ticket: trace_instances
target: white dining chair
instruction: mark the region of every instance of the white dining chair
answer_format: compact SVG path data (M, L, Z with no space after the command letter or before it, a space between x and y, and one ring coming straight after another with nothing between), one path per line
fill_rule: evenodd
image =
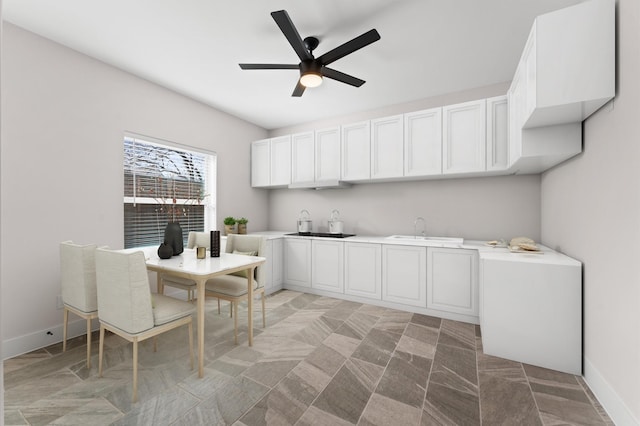
M205 295L213 297L231 302L231 315L234 319L234 340L237 345L238 339L238 302L247 300L248 292L248 288L246 271L238 272L213 278L206 282L205 291ZM262 257L266 256L266 239L262 236L229 234L227 238L225 252L238 254L258 256ZM265 272L262 265L256 268L253 282L254 286L254 294L261 294L263 328L266 327L265 306L264 281ZM220 305L218 301L218 313L220 313Z
M184 325L188 325L190 360L192 370L194 359L193 350L192 315L195 311L193 304L170 297L157 294L151 295L144 253L140 251L130 252L116 251L100 248L95 253L97 286L98 314L100 326L99 361L99 376L102 378L105 329L133 343L133 403L137 400L138 343L165 332ZM154 352L157 346L154 340Z
M163 285L182 289L187 291L189 301L193 301L196 288L196 282L187 278L178 277L166 274L162 274L161 279ZM210 248L210 232L204 232L190 231L188 237L187 248L192 249L196 247L203 247Z
M63 353L66 349L69 311L86 320L87 357L86 362L87 368L91 368L91 320L98 317L98 309L96 293L95 252L96 244L82 245L74 244L71 240L60 243L61 292L63 305Z

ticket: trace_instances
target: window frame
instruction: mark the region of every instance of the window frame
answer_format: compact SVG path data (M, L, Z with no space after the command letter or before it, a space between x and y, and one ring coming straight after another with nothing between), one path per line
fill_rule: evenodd
M203 215L204 217L204 230L216 228L217 218L217 153L209 150L164 140L152 137L129 132L124 132L123 136L121 140L123 153L123 179L126 172L126 165L125 146L127 139L139 142L139 143L158 147L166 149L204 156L205 160L205 164L204 168L205 174L205 197L199 204L204 207ZM127 224L125 223L124 210L127 204L135 206L136 204L166 206L171 204L161 202L156 198L138 195L135 188L135 175L134 182L133 196L125 196L126 186L127 182L123 180L123 233L124 245L126 246L127 242ZM190 206L193 199L177 198L175 203L171 203L178 206L188 204ZM164 229L169 221L158 219L158 226ZM183 238L186 244L188 233L183 232ZM127 248L133 248L137 246L124 247ZM166 214L166 212L157 214Z

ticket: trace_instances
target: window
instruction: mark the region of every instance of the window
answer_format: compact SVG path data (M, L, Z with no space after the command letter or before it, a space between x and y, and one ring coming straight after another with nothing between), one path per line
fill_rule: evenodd
M171 221L179 222L183 230L183 236L185 247L189 231L202 231L215 228L215 188L216 158L215 154L186 150L175 145L145 137L126 135L124 139L124 248L158 245L163 242L165 225Z

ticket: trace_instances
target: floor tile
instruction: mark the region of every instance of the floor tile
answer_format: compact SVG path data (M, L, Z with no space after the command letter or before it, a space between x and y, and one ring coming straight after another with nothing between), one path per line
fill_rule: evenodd
M473 324L469 324L450 320L442 320L438 343L458 347L465 349L476 350L475 328Z
M520 381L514 381L504 377L481 371L479 377L480 404L482 408L482 424L489 425L516 424L524 426L528 425L535 426L542 424L535 401L528 385L528 383Z
M385 331L374 328L365 338L355 351L352 356L356 358L376 364L385 367L389 360L401 336L393 332Z
M313 406L311 406L305 413L301 419L295 424L301 426L347 426L355 424L353 423L326 412Z
M397 351L390 360L376 389L376 393L391 399L404 403L417 409L421 409L424 402L428 376L431 366L431 360L429 359L406 353Z
M421 408L417 408L375 393L371 397L371 398L357 425L368 426L410 425L418 425L420 421L422 412Z
M261 361L255 364L244 372L243 371L243 376L247 377L270 388L274 386L292 370L300 361L292 360L279 361L275 360L276 361Z
M350 362L348 361L338 372L312 405L325 412L351 423L356 423L365 407L373 390L377 381L382 373L383 368L367 363L368 365L361 362Z
M423 420L431 418L438 419L435 424L476 425L480 425L480 420L479 399L477 395L435 383L429 382L424 408Z
M411 318L410 322L412 323L436 329L440 328L442 320L441 318L425 315L414 313Z

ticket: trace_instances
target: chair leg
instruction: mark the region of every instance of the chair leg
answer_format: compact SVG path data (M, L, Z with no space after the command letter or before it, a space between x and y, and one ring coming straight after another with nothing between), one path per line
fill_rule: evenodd
M190 358L190 365L192 371L194 368L194 357L193 336L193 329L192 322L189 322L188 326L189 338Z
M231 319L234 315L234 313L233 302L230 302L230 317ZM235 308L236 314L237 316L237 304Z
M217 301L218 309L218 314L219 316L221 312L220 305L220 300L218 297Z
M236 346L238 343L238 306L237 302L231 302L230 304L232 312L234 310L235 310L234 321L234 339Z
M103 325L101 323L100 327L100 331L99 350L99 377L102 377L103 365L103 355L104 341L105 329Z
M67 351L66 350L67 333L68 315L69 311L65 306L63 314L63 352Z
M154 336L153 339L153 347L154 345L153 351L156 352L157 352L157 336Z
M266 324L265 307L265 294L263 291L261 295L262 309L262 314L263 324L263 328L266 328Z
M91 367L91 341L92 343L91 336L91 319L87 317L87 361L86 359L87 368L90 369Z
M137 388L138 370L138 343L137 339L133 339L133 389L132 402L137 402Z

